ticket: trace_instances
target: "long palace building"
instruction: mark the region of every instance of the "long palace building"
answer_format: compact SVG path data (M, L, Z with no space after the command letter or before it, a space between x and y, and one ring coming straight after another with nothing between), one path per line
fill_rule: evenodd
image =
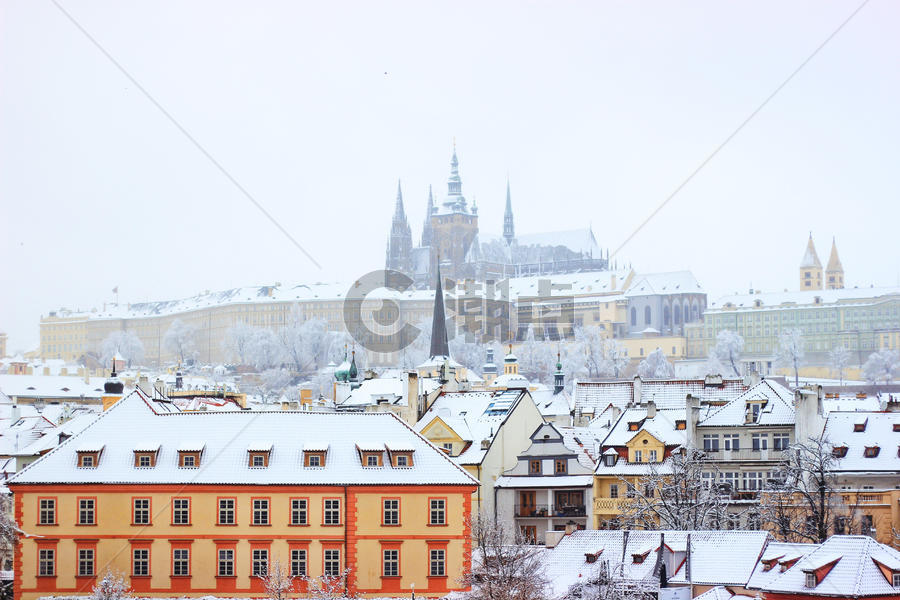
M91 425L16 475L8 484L14 494L17 525L25 532L15 549L15 599L88 593L107 569L124 574L135 593L142 596L265 596L262 576L276 560L298 577L345 576L347 591L369 597L417 594L436 597L458 589L471 551L468 524L472 495L478 482L394 415L387 413L338 414L282 411L179 413L137 391L118 401ZM297 591L305 593L306 582L298 580Z

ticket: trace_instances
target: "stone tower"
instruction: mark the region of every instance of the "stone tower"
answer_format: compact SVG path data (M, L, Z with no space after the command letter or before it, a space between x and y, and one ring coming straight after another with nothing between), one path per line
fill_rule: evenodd
M844 289L844 272L838 254L834 237L829 259L825 272L825 285L826 289Z
M411 258L412 242L411 230L406 217L403 203L401 187L398 180L397 196L387 248L385 266L387 270L398 271L408 275L412 275L412 262Z
M503 237L507 243L507 244L512 245L515 239L515 235L513 215L511 201L510 184L508 179L507 181L506 200L503 229Z
M810 234L806 250L800 265L800 290L819 290L823 289L823 269L814 245L811 233Z
M442 264L445 277L455 280L461 279L467 251L478 233L477 216L470 208L462 192L462 187L455 145L450 166L447 196L431 217L432 236L430 273L436 273L438 256Z

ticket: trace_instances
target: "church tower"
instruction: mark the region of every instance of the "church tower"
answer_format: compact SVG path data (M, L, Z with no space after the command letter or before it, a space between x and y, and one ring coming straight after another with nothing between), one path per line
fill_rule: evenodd
M811 233L810 234L806 250L800 265L800 290L819 290L823 289L823 269L814 245Z
M512 245L515 239L515 235L513 215L511 201L510 185L509 180L507 180L506 201L505 211L504 215L503 236L508 245Z
M431 185L429 185L428 197L425 217L421 240L421 247L431 247L433 240L433 231L431 223L432 217L435 211L432 189Z
M401 187L398 180L397 196L387 248L385 266L387 270L399 271L408 275L412 274L412 263L411 259L412 241L411 230L406 217L403 203Z
M431 217L432 238L430 268L430 274L437 273L437 262L439 256L445 270L443 275L455 281L462 278L466 255L478 232L477 215L470 208L462 192L462 184L459 172L459 163L454 145L450 166L447 196Z
M834 237L829 259L825 272L826 289L844 289L844 272L838 254Z

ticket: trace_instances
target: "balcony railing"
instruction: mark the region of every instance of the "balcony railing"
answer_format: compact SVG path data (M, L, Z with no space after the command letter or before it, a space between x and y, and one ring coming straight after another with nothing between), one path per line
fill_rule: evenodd
M586 507L582 505L558 506L552 506L544 504L531 504L527 505L516 505L515 510L515 516L519 517L530 518L563 517L582 517L586 516Z

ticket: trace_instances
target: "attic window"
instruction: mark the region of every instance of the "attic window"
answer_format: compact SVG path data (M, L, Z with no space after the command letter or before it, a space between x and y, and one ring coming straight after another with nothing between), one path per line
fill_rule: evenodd
M684 420L676 420L676 430L685 430L686 428L686 421Z
M893 426L893 431L896 432L900 432L900 423L894 423Z
M799 559L801 557L797 556L778 561L780 565L780 572L784 572L791 568Z
M847 455L848 447L846 446L833 446L832 453L834 458L842 458Z
M78 460L78 468L96 468L99 463L99 458L100 452L80 451L77 452Z
M615 466L617 458L617 454L609 454L604 456L604 462L605 466L610 467L611 467Z
M157 455L158 451L156 450L151 451L145 450L136 450L134 452L134 467L141 468L151 468L156 466Z
M854 427L853 432L865 432L868 418L864 418L854 423Z
M805 575L805 586L808 588L815 588L818 583L814 572L807 572Z
M633 554L633 561L635 564L639 564L643 563L651 551L649 549L641 553Z
M640 426L640 422L629 422L628 425L628 430L631 431L636 431L638 430Z
M892 586L896 588L900 588L900 572L893 572L892 575Z
M763 572L770 571L776 565L781 557L775 557L773 558L760 560L763 566L762 569Z
M585 561L590 564L596 563L603 551L602 549L601 549L593 553L585 553Z
M328 443L308 443L303 446L304 467L319 468L325 466L327 457Z
M252 468L263 468L269 466L270 451L248 451L248 466Z
M869 446L865 447L864 453L864 457L869 458L873 458L878 456L880 451L880 447L876 445L877 446Z
M380 467L384 466L384 458L383 460L384 451L383 446L371 444L357 444L357 448L359 452L362 467Z

